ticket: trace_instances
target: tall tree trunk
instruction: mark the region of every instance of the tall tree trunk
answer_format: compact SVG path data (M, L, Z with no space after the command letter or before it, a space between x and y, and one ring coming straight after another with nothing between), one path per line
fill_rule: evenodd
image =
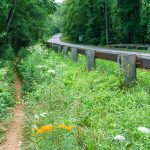
M13 18L15 12L16 4L16 0L12 0L12 7L11 7L6 20L5 27L5 31L8 32Z
M108 0L105 0L105 20L106 34L106 45L110 44L109 43L109 34L108 21Z

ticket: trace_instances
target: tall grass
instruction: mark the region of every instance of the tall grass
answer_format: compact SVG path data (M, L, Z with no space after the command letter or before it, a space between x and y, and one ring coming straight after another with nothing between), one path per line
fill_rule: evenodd
M85 58L80 55L78 63L71 62L70 58L65 58L60 54L55 53L51 50L41 46L37 45L21 52L24 56L21 60L20 65L18 66L23 82L24 95L26 119L24 129L24 142L23 149L40 149L44 150L48 149L57 150L61 149L64 150L76 150L85 149L89 150L102 149L120 150L129 149L135 150L139 149L146 150L150 149L150 145L149 141L150 135L138 131L138 127L143 127L150 128L150 116L149 118L150 110L150 74L148 71L138 70L137 82L133 87L120 89L120 78L117 69L117 65L111 62L101 60L97 60L97 69L91 72L86 72L85 67ZM35 128L39 128L44 125L49 125L53 125L53 130L50 132L45 132L39 135L35 130ZM61 124L74 127L71 131L64 130L59 128L60 123ZM114 138L117 135L121 135L126 139L123 141L115 141Z
M6 126L10 116L10 110L14 103L13 98L14 92L12 84L13 82L14 77L13 70L13 66L11 62L10 61L6 61L5 59L5 61L1 59L0 62L0 144L4 141L5 137L4 138L7 128Z

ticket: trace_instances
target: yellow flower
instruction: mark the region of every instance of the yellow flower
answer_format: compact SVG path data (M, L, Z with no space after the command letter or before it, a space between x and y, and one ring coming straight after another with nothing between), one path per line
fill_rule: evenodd
M51 132L53 128L53 126L51 125L44 125L46 126L42 126L40 129L44 132Z
M51 132L53 128L53 126L51 125L45 125L43 126L39 127L41 128L35 128L34 130L39 134L41 134L45 132Z
M65 129L66 126L62 124L61 123L58 127L58 128L63 129Z
M74 127L72 126L68 126L65 128L67 131L71 131Z
M42 134L44 132L40 129L38 129L37 132L38 134Z
M65 130L70 131L75 127L71 126L68 126L61 124L57 127L60 129L64 129Z
M35 127L37 128L34 128L35 132L36 131L40 128Z

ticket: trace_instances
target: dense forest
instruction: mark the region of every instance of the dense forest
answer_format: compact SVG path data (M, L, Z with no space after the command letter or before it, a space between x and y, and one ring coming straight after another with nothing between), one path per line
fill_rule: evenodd
M56 9L56 3L52 0L39 0L41 1L33 0L27 0L29 1L23 0L20 1L16 0L1 0L0 3L0 52L2 55L2 52L5 53L5 57L7 54L7 56L11 55L12 51L12 48L16 50L16 51L22 47L27 46L33 42L37 41L42 38L50 34L48 34L50 30L49 27L49 23L51 20L51 16L49 15L53 14Z
M41 1L33 0L23 1L11 0L1 0L0 3L0 53L4 52L10 54L13 48L17 51L22 47L26 46L45 37L49 38L48 37L53 34L61 31L64 35L70 37L74 41L78 42L80 37L82 37L82 43L106 45L114 43L135 43L150 44L150 0L93 0L66 0L62 3L58 4L53 0L39 0Z
M70 36L74 40L78 40L79 36L83 36L84 43L96 44L100 44L123 43L150 43L150 1L148 0L92 0L65 0L62 9L62 32Z

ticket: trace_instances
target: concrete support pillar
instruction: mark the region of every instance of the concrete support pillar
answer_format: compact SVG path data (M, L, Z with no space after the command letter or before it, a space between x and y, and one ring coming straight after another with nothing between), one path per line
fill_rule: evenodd
M78 60L78 52L77 48L71 48L71 57L72 61L77 62Z
M86 51L86 62L87 60L86 65L86 69L87 71L91 71L95 69L96 67L95 63L96 65L95 61L95 51L94 51L88 50L90 51Z
M122 76L123 76L123 81L125 85L126 83L126 85L130 83L135 81L136 79L136 55L120 55L122 56L118 56L118 61L119 71Z
M63 51L62 49L64 57L68 57L68 52L69 48L67 46L63 46Z

